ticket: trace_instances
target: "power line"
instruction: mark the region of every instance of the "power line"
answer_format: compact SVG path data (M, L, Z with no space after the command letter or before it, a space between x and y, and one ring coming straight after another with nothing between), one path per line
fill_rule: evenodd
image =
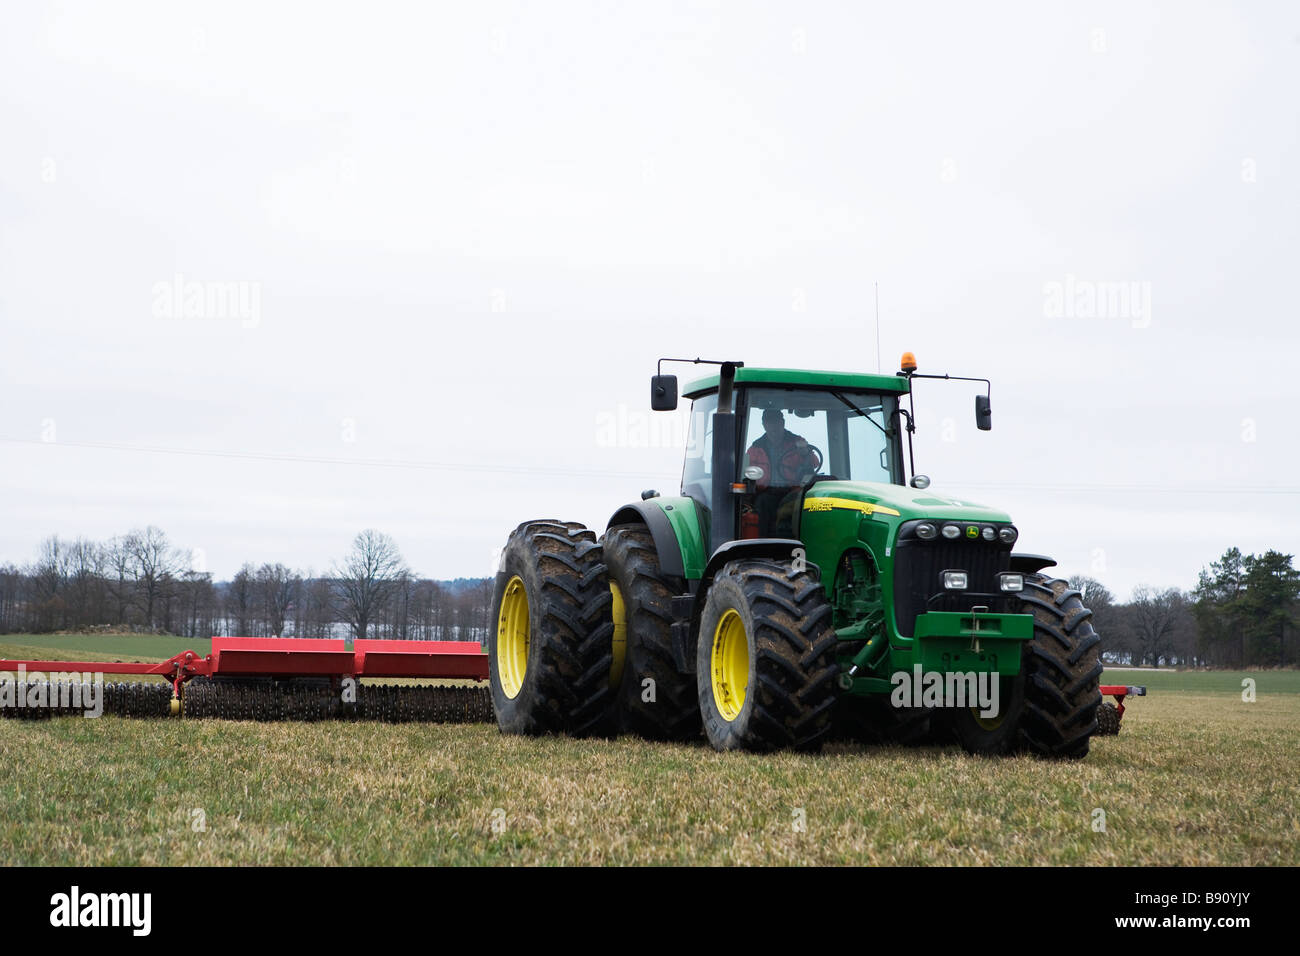
M474 462L442 462L396 459L374 459L297 455L279 455L255 452L172 448L104 442L64 441L49 442L0 436L0 442L29 445L58 446L143 453L263 461L463 472L541 475L572 477L646 478L651 472L640 472L490 464ZM1300 495L1300 486L1267 486L1211 485L1178 487L1162 485L1080 483L1060 484L972 482L953 480L945 483L951 487L963 489L1084 493L1092 492L1138 494L1239 495ZM935 495L943 495L943 488L932 488Z
M390 459L372 459L298 455L279 455L266 453L195 449L183 449L104 442L66 441L47 442L38 440L0 437L0 442L19 444L70 447L143 453L264 461L426 470L542 475L565 477L591 476L619 478L645 478L648 472L628 472L593 469L560 468L541 466L516 466L474 462L443 462Z
M1041 491L1087 493L1092 492L1113 492L1124 493L1213 495L1240 494L1244 495L1263 494L1295 495L1300 493L1300 487L1270 486L1243 486L1215 485L1176 487L1157 484L1148 485L1070 484L1054 485L1048 484L1002 483L953 481L948 483L955 487L986 490Z

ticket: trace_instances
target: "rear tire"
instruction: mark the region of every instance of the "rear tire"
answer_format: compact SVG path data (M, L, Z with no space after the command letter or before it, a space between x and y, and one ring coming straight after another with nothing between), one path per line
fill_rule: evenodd
M832 610L820 583L810 574L773 560L740 560L727 563L712 581L702 613L696 656L698 702L707 737L716 750L767 751L786 748L808 751L819 750L830 729L839 670L834 654L838 641L831 624Z
M609 679L612 657L611 597L606 582L601 550L594 533L578 523L544 520L522 523L507 540L494 588L494 624L489 631L489 678L496 719L502 732L520 734L568 733L575 736L608 735L614 731L613 697Z
M662 573L652 535L643 525L620 525L607 530L602 542L611 590L617 589L614 602L615 634L622 628L625 640L621 676L617 689L620 728L652 740L681 741L699 737L701 722L694 675L678 673L672 649L672 597L685 591L685 582Z

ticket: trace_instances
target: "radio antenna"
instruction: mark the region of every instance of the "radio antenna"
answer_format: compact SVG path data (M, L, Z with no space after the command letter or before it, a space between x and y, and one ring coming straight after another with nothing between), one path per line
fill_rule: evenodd
M879 303L878 280L875 284L875 302L876 324L877 365L877 369L878 375L881 371L880 325L879 314Z

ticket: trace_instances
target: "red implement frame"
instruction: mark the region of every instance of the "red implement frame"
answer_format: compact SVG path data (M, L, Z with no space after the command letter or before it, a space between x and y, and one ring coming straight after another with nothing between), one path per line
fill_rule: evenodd
M425 678L486 680L488 676L488 659L479 642L376 640L356 640L350 649L343 639L306 639L213 637L211 654L203 656L188 650L158 663L31 660L0 660L0 671L78 672L164 676L172 682L175 696L179 696L182 683L196 676L268 677L283 678L310 676L345 678Z
M1118 715L1121 720L1125 711L1124 702L1125 697L1129 695L1136 696L1146 696L1146 686L1122 685L1101 685L1099 689L1103 696L1113 696L1116 701Z

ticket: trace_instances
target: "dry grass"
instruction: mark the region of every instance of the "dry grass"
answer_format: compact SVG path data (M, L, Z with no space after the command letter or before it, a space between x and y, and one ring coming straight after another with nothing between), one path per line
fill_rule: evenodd
M1120 737L1094 739L1091 756L1078 763L973 759L954 748L829 748L822 756L715 754L704 746L503 737L490 725L273 724L68 718L34 723L0 720L0 862L22 864L764 863L769 864L1300 864L1300 694L1265 694L1253 705L1227 693L1162 692L1132 703ZM1106 833L1092 830L1095 808L1106 811ZM195 808L206 815L206 833L191 828ZM806 831L795 828L800 808L806 817Z

